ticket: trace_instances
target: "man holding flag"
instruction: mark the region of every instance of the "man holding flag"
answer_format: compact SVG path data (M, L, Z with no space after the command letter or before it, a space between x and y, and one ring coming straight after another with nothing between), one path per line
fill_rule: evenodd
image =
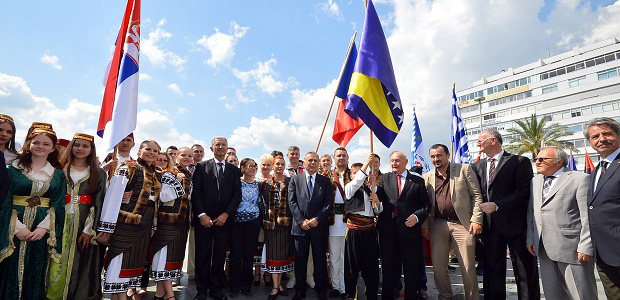
M420 223L424 222L430 211L430 203L422 178L409 174L406 168L408 156L401 152L393 152L390 156L391 172L382 176L376 193L384 208L378 218L377 225L380 235L380 239L383 279L382 299L394 299L395 279L393 275L396 269L402 267L394 259L401 253L405 278L405 299L419 299L419 267L421 262L422 240L420 233ZM359 52L352 75L344 111L354 118L359 116L385 146L390 147L402 127L404 114L397 87L387 42L373 3L369 0L367 6Z

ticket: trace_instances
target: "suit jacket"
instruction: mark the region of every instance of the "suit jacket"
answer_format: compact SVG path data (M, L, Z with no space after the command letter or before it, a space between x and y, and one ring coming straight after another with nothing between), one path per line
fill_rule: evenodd
M10 187L10 183L8 171L6 165L4 154L1 150L0 153L0 204L4 201L8 194L8 192Z
M450 163L450 184L449 188L451 197L452 204L461 224L468 228L471 223L483 224L483 213L479 207L483 200L481 189L475 174L471 167L466 164L454 163ZM422 224L422 228L427 228L432 227L435 215L436 197L435 199L436 168L423 175L431 205L430 218Z
M597 189L593 191L594 182L600 166L597 166L592 174L590 187L588 195L590 230L595 249L604 262L612 266L620 267L620 251L617 243L620 239L620 219L619 215L620 209L620 154L611 163L608 167L605 173L600 179L597 185Z
M529 159L525 157L504 152L497 163L494 176L489 184L487 178L487 158L471 165L478 177L483 195L483 202L494 202L498 207L498 211L491 213L491 220L503 234L522 234L526 230L527 224L527 211L530 193L530 182L533 176L532 164ZM489 226L488 222L484 222Z
M236 212L241 201L241 172L236 166L229 163L225 163L223 178L218 188L217 171L215 159L208 160L197 163L193 176L193 189L191 199L194 216L192 221L195 227L199 225L198 215L204 213L213 219L217 218L221 213L227 213L229 216L226 223L232 222L233 217Z
M587 197L590 181L590 175L565 168L559 177L555 179L547 198L543 200L544 175L538 174L532 179L531 186L530 200L528 212L528 221L527 244L534 244L536 253L538 253L541 237L544 244L545 251L551 260L571 264L579 264L576 251L592 256L594 252L591 239L588 218Z
M292 235L303 236L307 234L317 236L327 236L329 232L328 215L334 202L334 192L330 179L317 173L313 185L312 198L309 197L307 183L307 171L301 174L292 176L288 188L288 201L290 210L293 217L292 227L291 231ZM302 229L300 225L304 220L313 218L317 217L318 222L317 226L306 231Z
M399 234L402 238L421 238L420 231L421 225L429 216L431 205L422 177L413 175L407 172L407 174L401 194L398 197L398 191L397 174L393 172L382 175L376 193L383 206L383 210L379 215L377 222L377 228L381 231L385 231L398 230ZM418 223L414 227L409 227L405 225L406 220L411 214L415 214L418 219ZM397 215L394 223L394 218L395 208L397 208Z

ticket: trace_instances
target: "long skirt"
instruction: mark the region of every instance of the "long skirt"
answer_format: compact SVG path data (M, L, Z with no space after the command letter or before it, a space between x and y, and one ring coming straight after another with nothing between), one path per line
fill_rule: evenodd
M275 230L265 230L265 238L266 256L266 260L262 270L274 274L285 273L293 270L294 256L292 247L293 243L290 226L282 226L276 225Z
M152 264L151 278L156 281L171 280L176 280L181 277L183 261L185 256L185 249L188 237L189 223L187 220L181 223L171 223L159 222L157 226L157 230L154 236L154 253Z

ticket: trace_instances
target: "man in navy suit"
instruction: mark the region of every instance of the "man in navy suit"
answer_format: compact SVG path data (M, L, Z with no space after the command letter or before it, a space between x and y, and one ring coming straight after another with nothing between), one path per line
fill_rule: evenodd
M241 183L240 179L241 173L237 167L225 161L225 156L228 149L227 140L223 137L215 137L210 148L214 155L214 158L197 163L193 176L193 188L191 199L194 217L192 223L195 228L195 276L197 294L194 300L205 300L208 292L216 300L225 300L228 298L222 293L225 257L232 220L237 210L241 200Z
M320 300L327 300L327 277L326 252L328 241L329 226L328 221L328 213L334 202L334 193L331 182L327 177L318 174L319 156L314 152L308 152L304 158L304 167L306 172L291 177L288 192L288 200L293 219L291 232L295 243L295 264L296 292L292 300L300 300L305 298L307 289L306 278L309 250L311 245L313 255L315 287Z
M584 137L589 140L591 147L599 153L601 157L599 164L592 173L590 190L588 194L588 207L591 238L595 249L596 261L601 281L608 299L620 299L620 251L618 245L620 237L620 124L613 119L604 117L594 119L588 122L584 128Z

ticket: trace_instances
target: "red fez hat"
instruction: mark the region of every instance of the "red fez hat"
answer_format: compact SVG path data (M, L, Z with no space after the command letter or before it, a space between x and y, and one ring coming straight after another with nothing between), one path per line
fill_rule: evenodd
M60 146L67 147L69 145L70 141L65 139L60 138L57 140L57 144Z

